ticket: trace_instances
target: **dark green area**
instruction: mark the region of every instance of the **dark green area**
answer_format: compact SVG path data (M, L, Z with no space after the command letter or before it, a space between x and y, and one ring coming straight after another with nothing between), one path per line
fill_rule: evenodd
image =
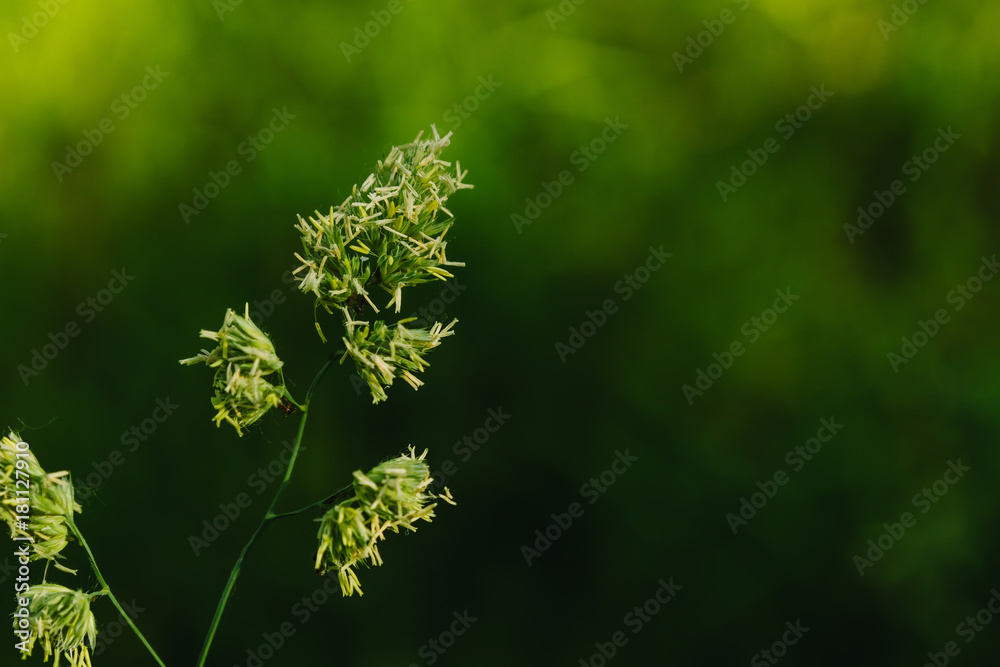
M347 365L331 370L316 396L286 509L308 504L412 443L438 468L452 460L448 483L458 502L411 536L391 536L382 549L385 566L360 572L364 598L332 597L306 618L299 603L322 583L312 570L317 524L302 516L269 528L245 566L208 664L239 665L286 621L296 632L265 665L430 665L425 645L467 610L476 620L437 665L577 665L622 630L629 641L608 664L747 664L799 618L809 630L782 663L917 665L955 640L955 665L985 664L998 647L996 621L969 638L958 626L1000 590L997 486L999 280L966 297L959 292L999 250L998 6L964 0L925 3L894 32L879 29L895 12L892 2L752 0L744 12L736 2L583 2L552 29L552 3L403 2L398 15L386 3L242 3L220 17L211 0L185 3L68 2L27 42L11 41L41 5L12 0L0 11L0 337L0 424L18 427L47 470L70 469L79 480L108 465L113 471L77 519L115 592L143 609L137 622L171 667L192 664L230 568L277 487L250 476L279 457L298 417L269 414L243 438L211 424L211 371L177 364L203 347L199 329L218 329L227 307L272 311L263 319L298 397L336 345L321 343L312 324L312 301L287 280L297 249L296 216L328 211L368 176L383 153L431 127L456 131L445 159L459 160L476 189L455 194L448 258L468 262L442 318L458 317L457 333L433 352L419 392L398 381L381 406L354 390ZM187 540L243 492L254 502L197 558ZM908 511L916 522L860 577L854 560ZM637 634L628 613L672 579L684 588ZM80 332L26 385L19 370L72 322ZM96 666L153 664L127 633L93 661ZM571 508L580 516L528 567L521 549ZM690 405L681 386L691 385L738 341L744 352ZM815 436L824 418L844 426L809 462L785 455ZM735 535L726 521L760 486L777 492ZM114 128L69 174L52 165L102 126ZM894 369L887 354L899 352L938 312L944 322L909 361ZM604 494L583 486L627 452L637 459ZM127 434L152 415L159 399L180 407L143 442ZM959 460L970 469L934 503L917 498ZM511 418L477 450L462 442L500 409ZM100 313L89 309L117 270L135 277ZM407 291L403 315L450 293L431 283ZM659 248L673 255L637 290L626 283ZM959 135L924 171L910 163L950 129ZM359 53L343 53L373 13L387 22ZM765 330L754 324L786 289L799 298ZM289 119L261 151L244 142L270 124L277 110ZM604 322L578 351L558 349L591 317ZM848 233L863 208L894 199L861 235ZM679 71L674 54L714 29L710 44ZM756 156L745 184L721 197L718 183ZM214 180L227 183L196 216L182 213ZM79 577L51 576L67 586L95 581L71 545ZM14 580L0 568L0 613L9 613ZM145 80L151 89L131 108L121 99ZM114 620L111 605L96 605L102 626ZM785 486L768 487L778 470L788 475ZM168 73L155 87L147 69Z

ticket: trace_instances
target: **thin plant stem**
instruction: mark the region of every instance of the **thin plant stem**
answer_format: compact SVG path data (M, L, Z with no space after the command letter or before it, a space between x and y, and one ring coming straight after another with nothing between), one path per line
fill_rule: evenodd
M198 658L197 667L204 667L210 647L216 633L227 602L233 590L244 560L248 553L263 531L267 524L278 517L274 511L288 484L296 461L303 435L308 413L308 407L319 381L335 360L331 357L323 366L314 378L306 395L304 403L300 406L302 413L297 434L289 461L283 478L270 505L260 523L243 548L233 568L218 604L204 643Z
M331 506L338 497L346 496L348 492L354 489L353 483L322 499L316 501L307 506L291 511L278 514L272 515L271 520L275 520L300 515L314 510Z
M66 522L69 528L86 552L90 561L93 572L101 585L102 590L92 595L107 595L125 620L155 660L160 667L165 667L163 662L137 627L111 590L99 569L93 553L81 532L72 520L67 517Z

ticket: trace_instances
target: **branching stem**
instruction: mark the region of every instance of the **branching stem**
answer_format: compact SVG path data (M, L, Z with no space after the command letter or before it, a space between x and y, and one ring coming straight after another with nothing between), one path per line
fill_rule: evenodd
M297 435L293 447L290 459L283 478L271 503L253 534L243 548L232 570L217 607L197 662L197 667L204 667L210 647L218 628L227 602L234 588L245 558L267 525L276 519L301 513L314 506L281 515L274 512L290 480L300 447L307 419L309 405L319 381L335 360L331 357L319 371L312 381L303 404L299 407L302 412Z

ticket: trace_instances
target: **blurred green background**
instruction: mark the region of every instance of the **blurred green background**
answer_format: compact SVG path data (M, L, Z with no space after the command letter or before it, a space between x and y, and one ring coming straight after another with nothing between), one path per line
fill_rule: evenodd
M312 567L316 525L304 516L271 526L247 562L208 664L251 666L260 646L287 621L296 632L262 665L605 664L598 646L625 637L608 664L774 664L923 664L955 641L953 664L985 664L996 653L1000 624L981 612L978 632L959 625L985 607L1000 582L997 330L1000 281L967 284L998 251L1000 5L961 0L946 3L766 0L670 3L472 2L102 3L8 0L0 11L0 276L2 424L19 427L46 468L92 476L118 450L124 459L84 504L81 524L116 594L142 608L137 622L169 665L192 665L231 565L277 486L258 494L248 478L277 458L298 420L274 413L242 439L211 424L210 372L176 364L202 348L198 330L219 328L225 309L249 302L276 345L299 397L330 352L313 330L311 301L286 280L299 246L295 218L339 203L386 152L431 127L456 132L445 159L460 160L476 187L448 201L457 222L449 237L460 293L440 317L458 317L457 334L434 352L420 392L399 383L382 406L355 391L345 365L321 384L285 507L301 506L349 482L350 473L413 446L429 449L433 468L452 460L447 482L459 502L417 533L385 542L383 567L361 571L364 598L327 598ZM154 664L131 634L119 635L110 603L94 605L105 632L95 666ZM242 492L254 502L197 557L188 541ZM786 456L832 418L844 427L800 470ZM158 399L179 407L131 452L121 438L154 413ZM949 318L906 364L889 362L939 309ZM671 579L683 588L636 632L634 610ZM81 329L36 376L20 371L72 322ZM581 487L626 451L638 460L599 495ZM483 427L492 408L511 417L474 452L454 445ZM960 135L921 172L906 166L949 129ZM13 611L10 556L0 558L1 612ZM894 199L861 235L849 233L864 208ZM404 305L435 304L443 285L412 288ZM89 589L95 581L73 547L79 576L50 578ZM888 550L860 574L855 560L881 539ZM557 538L528 565L524 553L547 528ZM799 298L775 320L768 312L780 288ZM636 271L659 246L672 255L657 272ZM465 611L477 620L459 637L440 636ZM566 530L549 526L576 501L583 511ZM970 470L952 484L933 486L958 459ZM685 397L701 371L718 376L701 396ZM764 505L733 533L742 499ZM744 346L727 370L710 365L737 341ZM899 539L884 534L907 511L916 519ZM118 295L101 291L122 270L134 277ZM796 620L809 629L792 647L779 644ZM615 302L599 328L584 324L609 298ZM723 199L718 182L740 183L732 169L753 174ZM212 199L195 215L183 213L205 191ZM625 276L649 280L626 299ZM288 124L268 135L276 109ZM302 613L301 599L315 595L315 612ZM240 173L219 176L233 160Z

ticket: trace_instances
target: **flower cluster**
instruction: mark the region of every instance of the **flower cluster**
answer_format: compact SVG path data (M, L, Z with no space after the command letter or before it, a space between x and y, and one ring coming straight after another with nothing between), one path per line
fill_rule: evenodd
M30 655L36 643L40 643L44 652L44 661L54 656L54 667L58 667L61 656L65 656L71 667L91 667L90 648L94 647L97 632L95 616L90 609L90 595L55 584L39 584L29 587L23 595L28 599L28 630L22 647L26 656ZM15 618L15 631L19 626L20 619ZM16 632L22 637L24 630Z
M68 543L68 531L66 520L72 517L73 512L80 512L82 507L74 502L74 490L67 478L69 473L65 471L47 473L27 446L19 447L22 442L17 434L11 433L0 440L0 518L10 527L11 537L28 537L32 541L31 560L47 559L59 569L72 572L57 562L61 552ZM22 495L27 483L28 496ZM19 517L28 516L27 521L22 521Z
M457 163L453 174L449 172L450 163L440 159L439 155L450 142L451 133L442 138L432 125L433 138L421 141L422 131L413 143L393 148L372 174L326 217L318 213L307 221L299 217L298 230L302 233L303 255L296 255L302 264L294 273L306 272L300 278L300 290L315 294L318 304L327 309L353 304L360 297L378 311L370 296L369 288L379 287L392 296L386 307L394 305L399 313L402 287L453 276L443 266L464 266L447 260L445 236L455 219L444 205L448 197L459 189L474 187L463 182L465 174Z
M354 187L350 196L326 215L318 213L306 220L300 218L296 228L302 235L303 253L295 256L303 263L295 270L301 291L315 295L317 305L332 313L335 307L343 313L347 335L343 339L360 375L368 381L375 403L386 398L383 388L390 385L393 378L401 377L416 388L420 384L412 374L427 366L422 354L439 343L440 338L449 333L454 321L445 329L437 322L432 329L409 330L400 321L391 336L385 322L354 322L351 313L363 309L364 302L379 313L371 292L378 287L390 296L386 308L394 306L397 313L401 310L403 287L453 277L445 267L465 265L447 260L445 236L455 220L444 204L455 191L473 186L463 182L466 172L439 157L450 141L450 133L442 138L432 125L433 138L421 141L421 132L413 143L393 148L361 186ZM318 334L326 341L317 321Z
M31 450L14 432L0 440L0 516L10 528L12 537L27 537L31 542L28 560L45 559L63 571L76 573L57 562L68 543L73 513L82 511L75 502L73 488L69 481L67 471L46 473ZM90 667L90 647L94 646L96 635L96 621L89 608L90 595L54 584L41 583L18 592L24 600L19 607L28 608L26 617L15 613L13 627L21 642L16 646L29 656L37 642L42 645L45 661L52 657L57 667L63 655L73 667ZM27 485L27 496L17 493L24 490Z
M243 427L251 425L263 416L270 408L278 406L286 395L283 380L276 386L265 377L276 373L280 376L283 363L276 354L273 343L250 318L248 303L244 315L239 315L231 309L227 310L222 328L218 331L202 330L201 337L216 341L218 345L211 351L204 350L197 356L179 361L186 365L203 363L216 370L214 382L215 395L211 403L217 411L214 420L219 427L224 420L233 425L241 437Z
M409 455L403 455L380 464L365 474L360 471L354 473L353 496L330 509L323 517L318 535L319 547L316 556L316 570L322 574L336 567L343 595L362 592L354 567L359 563L367 561L374 565L382 565L377 543L384 538L387 531L399 532L400 528L416 531L415 522L419 520L431 521L434 517L435 499L455 504L447 488L439 496L427 490L432 481L428 467L424 461L426 449L418 458L411 446Z
M423 358L425 353L440 344L442 338L452 335L456 320L444 328L438 321L429 329L422 328L412 329L404 325L417 318L408 318L399 321L393 330L382 321L376 321L373 328L366 323L347 319L346 324L347 335L343 339L348 355L354 359L359 376L365 380L369 387L375 404L388 398L383 388L391 385L395 377L399 377L416 389L424 383L413 374L422 371L430 364Z

